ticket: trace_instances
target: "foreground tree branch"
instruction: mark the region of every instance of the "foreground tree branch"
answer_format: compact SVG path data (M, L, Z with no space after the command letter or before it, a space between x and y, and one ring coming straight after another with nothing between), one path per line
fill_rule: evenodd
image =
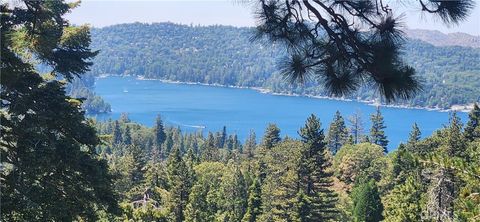
M388 102L398 99L409 99L422 88L413 68L403 62L400 56L404 38L399 17L395 17L392 9L382 0L346 1L342 0L259 0L257 6L257 32L253 39L267 38L269 41L281 43L288 51L290 56L280 67L282 72L290 81L303 83L307 80L314 79L321 83L332 96L342 96L351 93L361 87L372 87ZM444 23L455 24L465 19L474 5L474 0L454 1L433 1L419 0L419 4L422 10L440 18Z

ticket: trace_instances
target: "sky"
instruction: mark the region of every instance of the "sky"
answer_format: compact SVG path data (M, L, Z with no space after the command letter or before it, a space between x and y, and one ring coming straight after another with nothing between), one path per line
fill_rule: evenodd
M252 7L247 4L239 3L243 0L142 0L138 1L126 0L83 0L79 8L74 9L67 17L71 23L79 25L87 23L95 27L103 27L116 24L138 22L152 23L157 22L171 22L190 25L213 25L217 24L224 25L230 25L239 27L254 26L255 24ZM406 15L403 21L408 29L421 29L438 30L445 33L464 32L473 35L480 36L480 0L475 0L477 4L467 20L456 26L445 26L441 21L421 12L417 1L413 0L403 1L402 5L398 4L399 0L391 0L391 4L392 8L400 8L398 15L402 12Z

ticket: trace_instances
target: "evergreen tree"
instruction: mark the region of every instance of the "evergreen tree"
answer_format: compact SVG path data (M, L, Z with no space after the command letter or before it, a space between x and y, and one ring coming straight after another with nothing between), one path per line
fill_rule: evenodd
M361 183L354 188L352 192L353 206L353 215L354 221L363 222L378 222L383 220L382 211L383 213L383 207L378 190L377 186L374 180L370 180L369 182L365 182Z
M274 124L269 124L265 131L265 133L263 139L262 144L266 149L270 149L281 141L280 134L280 129Z
M267 150L264 158L265 166L265 179L261 181L262 187L261 195L262 209L262 214L258 217L257 221L298 221L299 217L298 212L298 204L299 178L298 167L302 151L303 151L303 143L289 139L285 139L270 150Z
M204 143L202 151L201 156L202 161L217 161L219 160L219 156L218 149L215 144L215 140L213 134L210 132L209 132L205 143Z
M230 162L227 167L229 168L222 178L221 190L222 202L222 211L224 212L223 221L239 221L243 218L246 211L247 203L247 189L244 177L241 171L238 166L232 166L234 163Z
M246 212L242 220L242 222L253 222L257 221L258 216L261 214L261 187L260 182L258 178L255 178L252 184L249 189L249 193L248 197L247 206Z
M361 136L362 138L364 128L363 127L363 123L360 111L355 111L348 119L350 125L349 130L349 132L353 139L354 144L358 144L360 142Z
M378 145L383 147L385 153L389 152L388 151L387 147L389 142L385 134L384 130L386 127L384 124L384 119L380 111L380 107L377 107L376 112L375 114L371 115L372 126L370 130L370 142L371 142Z
M131 131L129 125L126 125L125 131L123 135L123 143L126 145L131 145L132 143Z
M214 146L217 148L223 148L223 145L225 145L226 140L223 140L222 135L220 132L215 132L214 135Z
M348 130L345 124L345 122L339 111L337 110L335 114L334 118L331 124L330 125L327 137L327 144L332 153L334 154L347 142L348 138Z
M399 221L406 222L412 222L421 221L422 209L421 198L422 200L422 190L419 184L415 180L412 176L406 179L405 183L400 184L393 189L390 193L385 196L384 204L385 204L384 216L386 222L395 222Z
M442 165L433 167L430 185L428 189L427 206L427 219L435 221L454 221L454 206L455 200L458 196L459 187L457 185L461 183L453 168L449 167L444 167ZM453 113L450 118L450 125L445 128L441 133L439 140L440 144L436 151L438 155L443 156L443 155L453 159L463 159L468 156L467 152L467 142L462 131L462 124L456 113Z
M451 116L450 120L450 124L446 130L447 134L446 136L446 140L447 146L445 150L447 155L454 157L465 157L466 155L465 150L466 152L467 145L466 147L466 142L463 132L462 134L463 125L460 119L456 114L455 111Z
M173 130L171 129L165 132L165 134L166 136L163 145L159 146L158 147L157 142L154 143L156 148L159 149L160 152L159 152L162 157L165 157L169 155L173 147L174 143L174 139Z
M114 122L113 135L112 140L112 144L117 145L117 144L121 144L123 141L121 129L118 121L116 121Z
M390 156L392 160L392 170L393 178L391 178L389 182L394 186L404 184L407 178L412 176L416 176L420 175L421 168L419 166L418 162L415 158L415 154L408 151L405 145L400 144L396 151Z
M154 127L154 144L159 151L160 152L158 152L161 156L164 151L162 151L162 145L165 141L166 139L166 135L164 127L163 122L160 115L157 115L157 116Z
M132 174L131 175L131 180L135 185L143 182L147 157L146 156L143 150L138 146L132 145L134 146L128 146L127 149L128 154L132 157L134 165Z
M112 189L112 177L109 173L105 160L100 159L95 150L100 141L81 109L82 101L65 95L65 83L71 82L76 77L81 77L92 65L91 61L98 52L90 50L90 31L88 26L71 26L63 16L78 6L78 2L52 1L28 1L2 1L1 6L0 32L1 38L1 88L0 93L1 101L0 121L1 193L2 221L67 221L80 220L93 221L97 219L94 209L113 212L117 206L116 197ZM35 70L39 64L45 65L49 73L44 75Z
M238 151L240 153L244 152L243 151L242 148L241 143L238 139L238 138L237 134L233 134L232 139L233 142L232 149Z
M300 129L299 134L305 146L300 161L299 174L299 182L301 191L307 201L302 202L303 208L308 210L307 214L302 216L307 221L323 221L335 219L337 213L336 206L338 199L336 194L333 190L333 173L329 169L331 166L331 160L329 159L328 152L324 139L323 129L321 129L321 124L318 118L312 114L307 120L305 126Z
M247 158L252 159L254 155L254 151L256 147L256 135L254 131L252 130L250 130L249 136L245 142L244 149L245 155L246 153Z
M221 203L224 198L221 194L220 189L222 182L222 178L226 170L224 164L219 162L203 162L195 167L196 176L196 180L191 190L185 214L185 221L215 221L218 213L222 213L221 208Z
M185 216L184 212L187 204L188 198L189 193L194 181L194 174L193 169L189 168L183 159L180 152L180 148L177 146L175 146L167 161L167 170L169 185L169 190L171 198L170 202L171 216L171 220L177 222L181 222L185 220Z
M408 151L414 153L419 153L418 146L418 142L420 141L421 137L421 132L416 123L414 123L413 127L412 125L412 130L409 135L409 138L407 142L407 146L406 146Z
M221 148L223 148L226 140L227 138L226 126L225 125L222 129L221 137L220 138L220 142L218 147Z
M466 138L470 141L480 138L480 109L478 105L478 103L475 103L473 108L469 113L469 119L465 127L465 132L464 130L465 138Z

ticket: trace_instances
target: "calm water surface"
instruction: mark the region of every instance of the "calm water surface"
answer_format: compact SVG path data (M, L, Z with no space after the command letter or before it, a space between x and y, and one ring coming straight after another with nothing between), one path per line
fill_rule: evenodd
M328 127L336 110L340 111L345 119L357 110L361 112L363 117L365 132L369 132L370 124L369 115L375 111L375 107L362 103L357 102L274 95L260 93L255 90L196 85L165 83L155 80L139 80L132 77L112 77L97 79L95 91L112 105L112 114L96 116L98 119L117 118L123 113L128 113L131 120L150 126L154 123L156 116L160 114L167 125L178 126L184 131L192 132L204 127L203 131L219 131L223 126L227 126L228 133L236 133L243 142L252 128L257 133L257 141L262 135L267 123L275 123L280 127L282 136L298 137L297 132L308 116L312 113L316 114L320 119L324 128ZM435 130L448 123L449 113L416 109L389 108L381 107L387 128L386 133L390 141L389 150L396 148L400 142L407 140L412 124L416 122L419 126L423 136L428 136ZM458 113L464 122L467 118L467 113Z

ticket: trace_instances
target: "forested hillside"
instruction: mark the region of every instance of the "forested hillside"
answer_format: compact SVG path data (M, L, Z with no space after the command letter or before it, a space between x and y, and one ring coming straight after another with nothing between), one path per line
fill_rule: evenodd
M103 220L110 221L272 221L473 221L480 215L479 176L480 109L476 105L465 127L454 114L447 125L430 136L422 138L420 129L414 124L407 143L400 145L396 151L387 154L385 150L388 140L383 131L385 127L380 110L371 115L372 126L368 134L356 134L355 124L348 124L338 111L329 126L324 125L312 114L298 131L300 139L281 138L281 129L274 124L267 125L263 138L257 138L253 130L245 141L240 141L224 127L220 132L208 132L206 137L201 133L184 133L178 128L165 127L160 116L152 129L131 121L125 113L119 120L95 123L97 131L104 142L96 151L108 161L111 172L115 177L114 184L122 210L121 214L106 213L98 214Z
M292 93L316 96L326 96L324 90L315 84L309 83L295 86L285 82L283 76L278 75L278 65L286 53L271 44L250 41L252 29L221 26L210 26L206 27L178 25L169 23L146 24L136 23L119 25L92 30L92 47L101 50L100 54L95 58L92 73L101 74L136 75L146 77L179 81L251 87L262 87L277 93ZM397 104L405 104L413 106L448 108L456 104L469 104L480 99L480 66L478 62L480 57L480 49L469 48L456 46L439 47L417 40L408 40L404 52L404 57L407 62L415 67L424 84L424 91L409 101L397 101ZM379 98L372 90L364 88L348 98L367 100L373 100Z

